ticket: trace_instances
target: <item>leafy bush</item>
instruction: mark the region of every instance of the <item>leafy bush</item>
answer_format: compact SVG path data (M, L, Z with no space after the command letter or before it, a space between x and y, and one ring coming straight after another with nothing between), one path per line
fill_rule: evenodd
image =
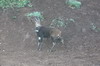
M65 4L67 4L72 7L76 8L80 8L81 4L82 3L76 0L69 0L65 2L67 3Z
M100 28L99 28L93 23L91 23L91 29L96 32L100 32Z
M50 26L57 27L67 27L70 23L74 22L72 23L75 23L75 20L71 18L67 19L66 21L62 18L56 18L54 19L53 19L50 25Z
M0 7L3 8L7 8L20 7L24 7L30 3L30 1L28 0L0 0Z
M37 12L33 12L25 14L25 16L27 16L29 18L33 17L37 17L41 20L45 19L44 18L42 14L40 13L42 12L35 11Z
M61 18L56 18L54 19L53 19L51 24L50 25L50 26L59 27L66 27L65 21Z

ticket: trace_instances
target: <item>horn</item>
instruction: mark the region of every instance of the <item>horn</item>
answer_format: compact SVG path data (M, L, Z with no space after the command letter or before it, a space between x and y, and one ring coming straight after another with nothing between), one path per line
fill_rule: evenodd
M40 22L40 18L38 17L36 17L34 18L36 22Z

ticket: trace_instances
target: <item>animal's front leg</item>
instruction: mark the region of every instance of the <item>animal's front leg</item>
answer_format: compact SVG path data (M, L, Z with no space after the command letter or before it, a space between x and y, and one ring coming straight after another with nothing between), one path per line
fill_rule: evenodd
M41 50L42 46L42 38L40 37L38 37L38 50Z
M40 51L42 48L42 43L40 42L38 42L38 50Z

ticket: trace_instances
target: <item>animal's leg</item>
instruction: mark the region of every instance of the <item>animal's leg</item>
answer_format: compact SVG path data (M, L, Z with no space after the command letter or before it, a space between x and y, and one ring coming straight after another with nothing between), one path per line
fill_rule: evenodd
M53 42L53 46L51 47L50 52L52 52L52 51L56 44L57 43Z
M38 50L41 50L42 43L40 42L38 42Z
M38 37L38 50L41 50L42 46L41 48L42 44L42 38L40 37Z
M64 44L64 41L61 37L61 43Z

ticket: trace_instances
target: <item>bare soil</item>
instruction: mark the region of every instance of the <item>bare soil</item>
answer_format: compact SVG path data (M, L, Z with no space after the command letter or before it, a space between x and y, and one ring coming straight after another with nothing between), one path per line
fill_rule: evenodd
M9 9L4 12L2 11L4 10L0 9L0 66L100 66L100 31L96 32L93 30L91 30L91 23L94 23L99 29L100 27L100 0L78 0L82 2L81 8L77 9L72 9L65 4L65 0L31 0L32 2L33 7L31 8L27 7L21 8ZM48 51L52 45L52 44L49 40L45 40L41 51L38 51L37 48L37 43L36 36L34 30L35 28L34 23L30 22L25 15L27 13L32 12L34 11L38 11L42 12L45 19L44 20L42 23L44 25L49 26L51 22L53 19L61 17L62 18L65 20L71 18L75 20L75 22L73 23L68 24L66 28L61 28L63 35L62 35L65 41L65 44L63 45L59 44L55 47L53 52L48 52ZM16 18L15 19L12 17L16 16Z

